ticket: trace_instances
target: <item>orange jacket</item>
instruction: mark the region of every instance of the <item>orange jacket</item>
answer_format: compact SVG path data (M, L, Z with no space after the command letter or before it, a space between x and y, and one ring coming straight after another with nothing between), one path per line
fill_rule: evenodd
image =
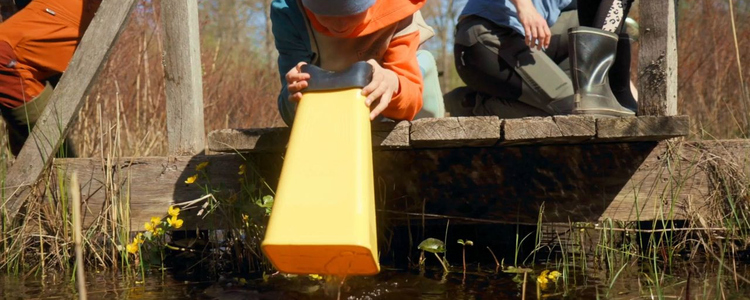
M279 101L283 102L287 96L284 75L299 62L316 63L313 59L336 59L349 61L374 59L382 64L381 66L396 73L400 84L400 89L394 95L388 107L383 111L382 116L398 120L412 120L421 109L423 84L422 77L416 56L416 52L420 42L419 32L414 28L402 34L398 31L403 29L400 23L409 23L410 18L425 4L426 0L377 0L375 4L368 9L365 21L357 27L351 35L341 39L331 38L332 34L316 20L315 15L304 8L305 16L302 16L295 0L275 0L272 5L271 17L274 24L273 28L279 57L279 71L281 76L282 90ZM303 19L309 20L313 31L311 37ZM366 42L367 48L356 48L360 41ZM318 49L313 49L310 41L316 42ZM332 47L326 47L320 43L330 42ZM358 40L354 44L343 40L346 39ZM387 41L387 45L378 45L378 41ZM327 62L323 61L321 66L325 68ZM385 37L379 40L378 35ZM313 54L316 50L322 52ZM327 51L333 53L321 53ZM282 117L284 112L282 107Z

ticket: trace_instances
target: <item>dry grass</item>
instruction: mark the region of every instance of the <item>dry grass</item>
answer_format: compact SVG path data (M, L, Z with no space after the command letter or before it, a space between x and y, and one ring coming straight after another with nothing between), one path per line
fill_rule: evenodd
M121 120L121 156L148 156L165 155L167 147L164 83L161 56L163 50L160 21L151 1L142 1L116 45L110 59L85 103L73 130L73 138L81 156L98 156L102 149L99 124L99 108L102 120L115 120L119 116ZM234 40L224 42L220 39L203 31L202 53L205 117L205 131L224 128L284 126L276 111L276 97L279 87L277 70L267 67L270 55L263 55L250 41ZM201 16L202 21L201 28L212 28L211 16L203 10ZM237 30L233 34L240 35L242 31ZM222 35L232 35L233 33L222 32Z

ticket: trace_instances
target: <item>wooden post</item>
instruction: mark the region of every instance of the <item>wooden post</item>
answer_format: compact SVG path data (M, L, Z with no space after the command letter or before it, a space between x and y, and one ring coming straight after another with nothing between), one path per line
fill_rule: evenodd
M199 24L197 0L164 0L161 5L164 33L164 39L165 55L163 59L166 83L168 146L169 155L187 155L201 153L205 148L204 118L203 109L202 70L200 55Z
M676 0L658 0L656 1L640 1L640 42L638 75L639 115L673 116L677 114L677 83L678 69L676 27Z
M51 159L58 149L69 130L73 120L77 115L85 99L108 58L112 47L125 25L136 2L135 0L104 0L84 35L67 69L53 93L50 100L25 143L15 162L8 171L3 187L3 205L6 210L8 219L13 219L24 203L30 191L30 186L37 182L44 169L51 163Z

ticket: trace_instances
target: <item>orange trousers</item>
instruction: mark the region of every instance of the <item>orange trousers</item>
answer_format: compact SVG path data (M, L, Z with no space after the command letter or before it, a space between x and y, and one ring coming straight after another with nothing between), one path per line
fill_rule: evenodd
M43 91L48 79L65 71L85 31L92 19L101 0L34 0L23 9L0 24L0 105L10 108L19 107L33 99Z

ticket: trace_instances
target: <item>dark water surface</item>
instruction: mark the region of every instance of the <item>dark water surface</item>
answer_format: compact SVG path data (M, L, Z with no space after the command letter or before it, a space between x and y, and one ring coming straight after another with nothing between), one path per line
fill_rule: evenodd
M143 282L110 273L92 273L87 275L88 299L338 299L522 299L523 276L515 274L470 266L464 279L460 267L444 277L441 270L429 270L425 272L385 269L377 276L347 278L342 286L338 278L312 278L308 276L286 276L278 274L262 279L249 279L233 278L207 282L191 282L175 280L169 273L148 274ZM536 284L535 275L528 274L525 299L745 299L750 299L750 286L739 280L736 285L732 273L724 272L719 278L719 269L701 265L687 265L672 274L659 270L657 276L645 266L627 265L617 269L617 279L613 281L606 270L582 272L576 269L568 269L567 283L561 279L556 283L548 283L544 289ZM59 277L48 275L43 280L35 276L27 279L0 275L0 299L77 299L77 294L69 276ZM748 267L737 268L737 275L749 277ZM656 276L662 277L662 282L656 286L651 279ZM691 273L688 286L687 273ZM685 297L689 291L690 298Z

